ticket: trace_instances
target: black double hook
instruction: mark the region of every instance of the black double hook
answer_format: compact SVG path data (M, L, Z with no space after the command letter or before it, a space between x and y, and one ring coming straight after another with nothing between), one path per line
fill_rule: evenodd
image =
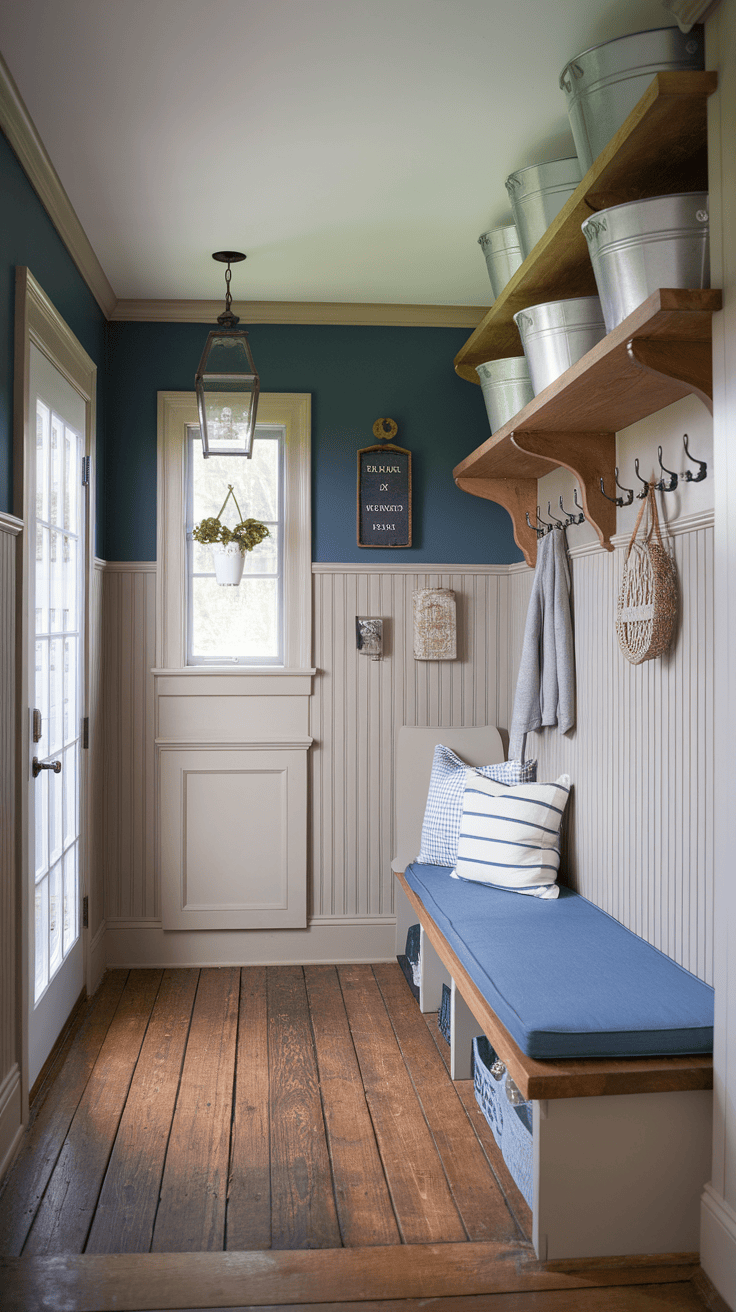
M600 477L600 489L603 496L618 507L623 507L632 504L634 497L633 489L627 489L620 484L619 479L619 468L615 466L615 484L621 491L626 493L626 497L611 497L605 492L604 483L604 478ZM636 466L638 473L638 460Z
M685 453L688 459L699 466L697 474L694 474L690 469L684 471L681 476L683 481L692 482L698 482L704 480L707 475L707 463L699 460L690 454L688 444L689 440L687 432L683 437Z
M660 444L658 448L658 462L663 474L669 475L669 480L667 483L663 477L658 482L654 484L656 490L662 492L668 492L676 490L678 483L678 474L668 469L663 465L662 456L662 448Z
M559 498L559 504L562 514L566 517L564 526L575 525L581 524L585 518L584 510L578 500L577 491L575 487L573 497L574 503L579 513L569 513L564 509L562 494Z

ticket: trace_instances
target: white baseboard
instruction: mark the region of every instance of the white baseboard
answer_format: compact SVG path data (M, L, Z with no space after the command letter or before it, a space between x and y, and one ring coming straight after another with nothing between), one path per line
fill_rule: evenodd
M20 1071L16 1063L0 1084L0 1178L2 1178L12 1161L25 1128L22 1122L21 1089Z
M702 1195L701 1206L701 1264L707 1276L729 1306L736 1309L736 1212L729 1205L713 1188L712 1184L707 1184Z
M92 997L100 984L106 968L106 934L107 926L105 921L103 920L89 943L88 951L86 988L88 997Z
M196 967L236 965L337 964L361 964L395 960L395 917L390 917L377 923L336 920L314 924L305 929L275 930L164 931L155 923L123 928L108 923L105 939L107 968L166 967Z

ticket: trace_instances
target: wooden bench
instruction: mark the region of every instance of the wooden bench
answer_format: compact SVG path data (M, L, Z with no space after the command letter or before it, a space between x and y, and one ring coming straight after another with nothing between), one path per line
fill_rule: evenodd
M496 729L400 729L396 766L396 798L397 952L403 951L408 925L420 922L420 1008L428 1012L439 1008L443 982L451 987L451 1070L454 1079L469 1078L471 1037L484 1032L524 1097L533 1103L534 1185L532 1240L539 1259L698 1251L701 1193L711 1173L712 1057L702 1056L536 1060L524 1054L490 1005L402 872L418 853L434 746L441 741L470 764L490 764L504 759L500 737Z

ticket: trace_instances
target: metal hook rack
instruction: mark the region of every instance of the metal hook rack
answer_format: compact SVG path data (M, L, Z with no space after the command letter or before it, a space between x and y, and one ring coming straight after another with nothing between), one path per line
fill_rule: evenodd
M604 478L600 477L600 489L603 496L618 507L624 507L632 504L634 497L634 493L633 489L626 489L619 481L619 469L616 465L615 470L615 484L621 491L626 493L626 497L621 496L611 497L605 492L604 483Z
M527 524L535 531L538 539L546 535L554 529L562 530L572 524L580 524L585 520L584 508L580 505L576 488L573 495L574 503L580 514L568 514L562 503L562 495L559 499L560 509L565 517L564 521L559 520L551 512L551 499L548 503L548 515L551 521L544 521L540 515L540 506L536 507L535 517L537 521L536 525L531 522L528 510L525 514Z
M690 482L699 482L706 478L707 474L707 463L692 456L689 451L689 442L688 433L683 434L683 441L686 457L699 466L697 474L688 469L682 472L681 477L683 481Z

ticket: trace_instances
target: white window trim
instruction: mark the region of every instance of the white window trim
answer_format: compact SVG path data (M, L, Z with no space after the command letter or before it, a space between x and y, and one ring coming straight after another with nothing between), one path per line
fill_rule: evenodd
M259 398L258 421L285 428L284 461L284 666L186 665L186 634L187 612L186 585L186 482L187 424L199 423L194 393L162 392L158 393L158 446L157 615L156 672L183 671L201 675L205 670L240 677L262 673L278 675L311 672L311 396L306 393L265 393Z

